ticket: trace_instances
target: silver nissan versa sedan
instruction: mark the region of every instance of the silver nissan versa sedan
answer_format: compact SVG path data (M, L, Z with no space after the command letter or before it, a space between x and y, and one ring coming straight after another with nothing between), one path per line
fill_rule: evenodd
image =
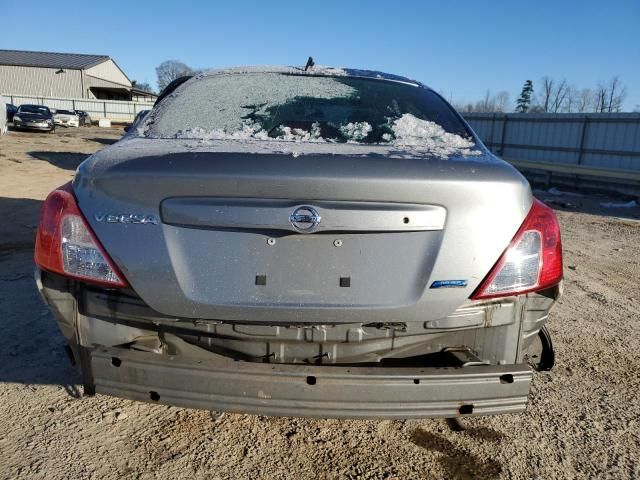
M178 406L273 415L333 417L450 417L520 412L525 409L533 369L550 369L554 353L544 323L561 290L562 262L560 232L554 212L533 197L527 181L508 164L492 155L460 116L438 94L414 80L378 72L330 68L249 68L214 71L174 81L163 93L149 115L121 141L94 154L80 165L72 182L53 191L43 205L35 249L36 280L82 372L85 394L99 393Z

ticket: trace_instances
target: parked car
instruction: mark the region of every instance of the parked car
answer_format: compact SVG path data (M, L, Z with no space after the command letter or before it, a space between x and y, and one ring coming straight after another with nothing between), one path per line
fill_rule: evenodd
M125 126L124 131L125 129L125 132L135 131L135 130L142 122L150 112L152 110L143 110L139 112L138 112L134 119L134 121L129 125Z
M18 109L15 105L8 103L6 105L6 118L7 122L13 122L13 118Z
M36 281L81 369L85 391L180 406L273 415L394 418L500 414L524 411L533 368L550 369L554 353L544 324L561 291L562 256L559 226L552 210L532 197L530 186L517 170L491 153L455 110L437 93L414 80L378 72L313 67L307 70L291 68L247 68L218 71L196 76L164 93L139 127L121 141L92 155L80 165L72 182L53 191L44 203L35 247Z
M19 129L46 131L50 133L54 132L55 126L53 115L48 107L42 105L24 104L19 107L12 119L14 128Z
M56 110L54 117L55 124L60 126L71 127L80 127L80 119L76 112L72 110Z
M75 114L79 116L79 122L80 126L91 126L92 124L92 120L90 116L86 111L78 110L74 110Z

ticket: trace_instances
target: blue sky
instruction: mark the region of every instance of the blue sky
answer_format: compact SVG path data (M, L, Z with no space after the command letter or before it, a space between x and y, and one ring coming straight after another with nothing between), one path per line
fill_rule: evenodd
M524 81L529 78L536 84L543 75L566 80L580 88L593 87L617 74L628 88L627 110L640 105L640 1L545 0L515 1L500 0L438 1L286 1L201 2L193 1L90 1L22 2L0 0L3 21L0 30L0 48L102 54L111 55L130 78L155 84L155 67L165 59L178 59L195 68L256 64L302 65L310 54L321 64L377 69L418 79L455 100L479 100L488 89L494 92L507 89L514 101Z

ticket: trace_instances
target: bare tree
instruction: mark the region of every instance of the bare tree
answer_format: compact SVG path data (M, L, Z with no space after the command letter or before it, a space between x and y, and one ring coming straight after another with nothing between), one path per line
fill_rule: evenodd
M494 104L492 100L490 91L487 90L484 97L481 101L477 102L475 106L475 111L480 112L490 112L494 111Z
M458 101L452 102L453 107L459 112L461 112L466 113L475 111L474 109L474 105L472 102L468 102L463 100L462 101Z
M599 113L606 112L606 100L608 96L607 88L604 84L599 84L595 91L594 96L594 111Z
M557 86L551 91L551 100L549 103L549 109L546 111L551 111L555 113L562 111L564 107L570 88L565 78L557 84Z
M542 87L540 93L541 98L539 99L538 104L544 112L549 112L552 100L552 96L554 91L554 80L548 76L544 76L541 81Z
M569 85L567 88L567 93L565 99L563 108L563 112L569 113L573 113L577 108L579 96L579 92L575 86Z
M500 91L495 95L494 100L494 112L506 112L509 108L510 96L507 91Z
M559 82L548 76L546 76L541 79L541 88L537 96L535 105L536 111L557 113L567 109L566 103L571 92L571 88L567 81L564 79Z
M177 78L194 73L194 70L187 65L177 60L168 60L161 63L156 69L158 88L160 92L170 83Z
M144 91L153 93L153 90L151 86L148 82L139 82L135 80L131 81L133 87Z
M501 91L494 95L493 96L489 90L487 90L482 100L475 102L459 101L451 103L457 111L466 113L471 112L505 112L509 110L510 97L508 91Z
M623 110L624 101L627 95L627 88L620 80L618 76L614 76L607 84L599 84L596 90L595 97L595 111L597 112L604 113L619 112Z
M610 81L608 86L607 107L607 112L618 112L622 111L623 107L624 101L627 95L627 89L625 85L621 82L618 76L614 76Z
M590 112L595 110L595 95L594 91L588 88L584 88L577 95L575 111L581 113Z

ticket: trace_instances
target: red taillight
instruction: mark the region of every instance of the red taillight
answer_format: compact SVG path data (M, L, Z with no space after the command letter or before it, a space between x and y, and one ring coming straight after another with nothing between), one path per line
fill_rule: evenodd
M35 253L35 263L42 269L82 280L88 282L117 287L126 287L127 283L122 275L113 263L93 233L79 209L72 191L70 182L50 193L44 203L41 211L40 222L36 236Z
M558 284L562 279L562 251L559 225L554 211L535 198L532 207L522 225L505 251L489 273L472 295L471 299L483 299L507 296L545 289Z

